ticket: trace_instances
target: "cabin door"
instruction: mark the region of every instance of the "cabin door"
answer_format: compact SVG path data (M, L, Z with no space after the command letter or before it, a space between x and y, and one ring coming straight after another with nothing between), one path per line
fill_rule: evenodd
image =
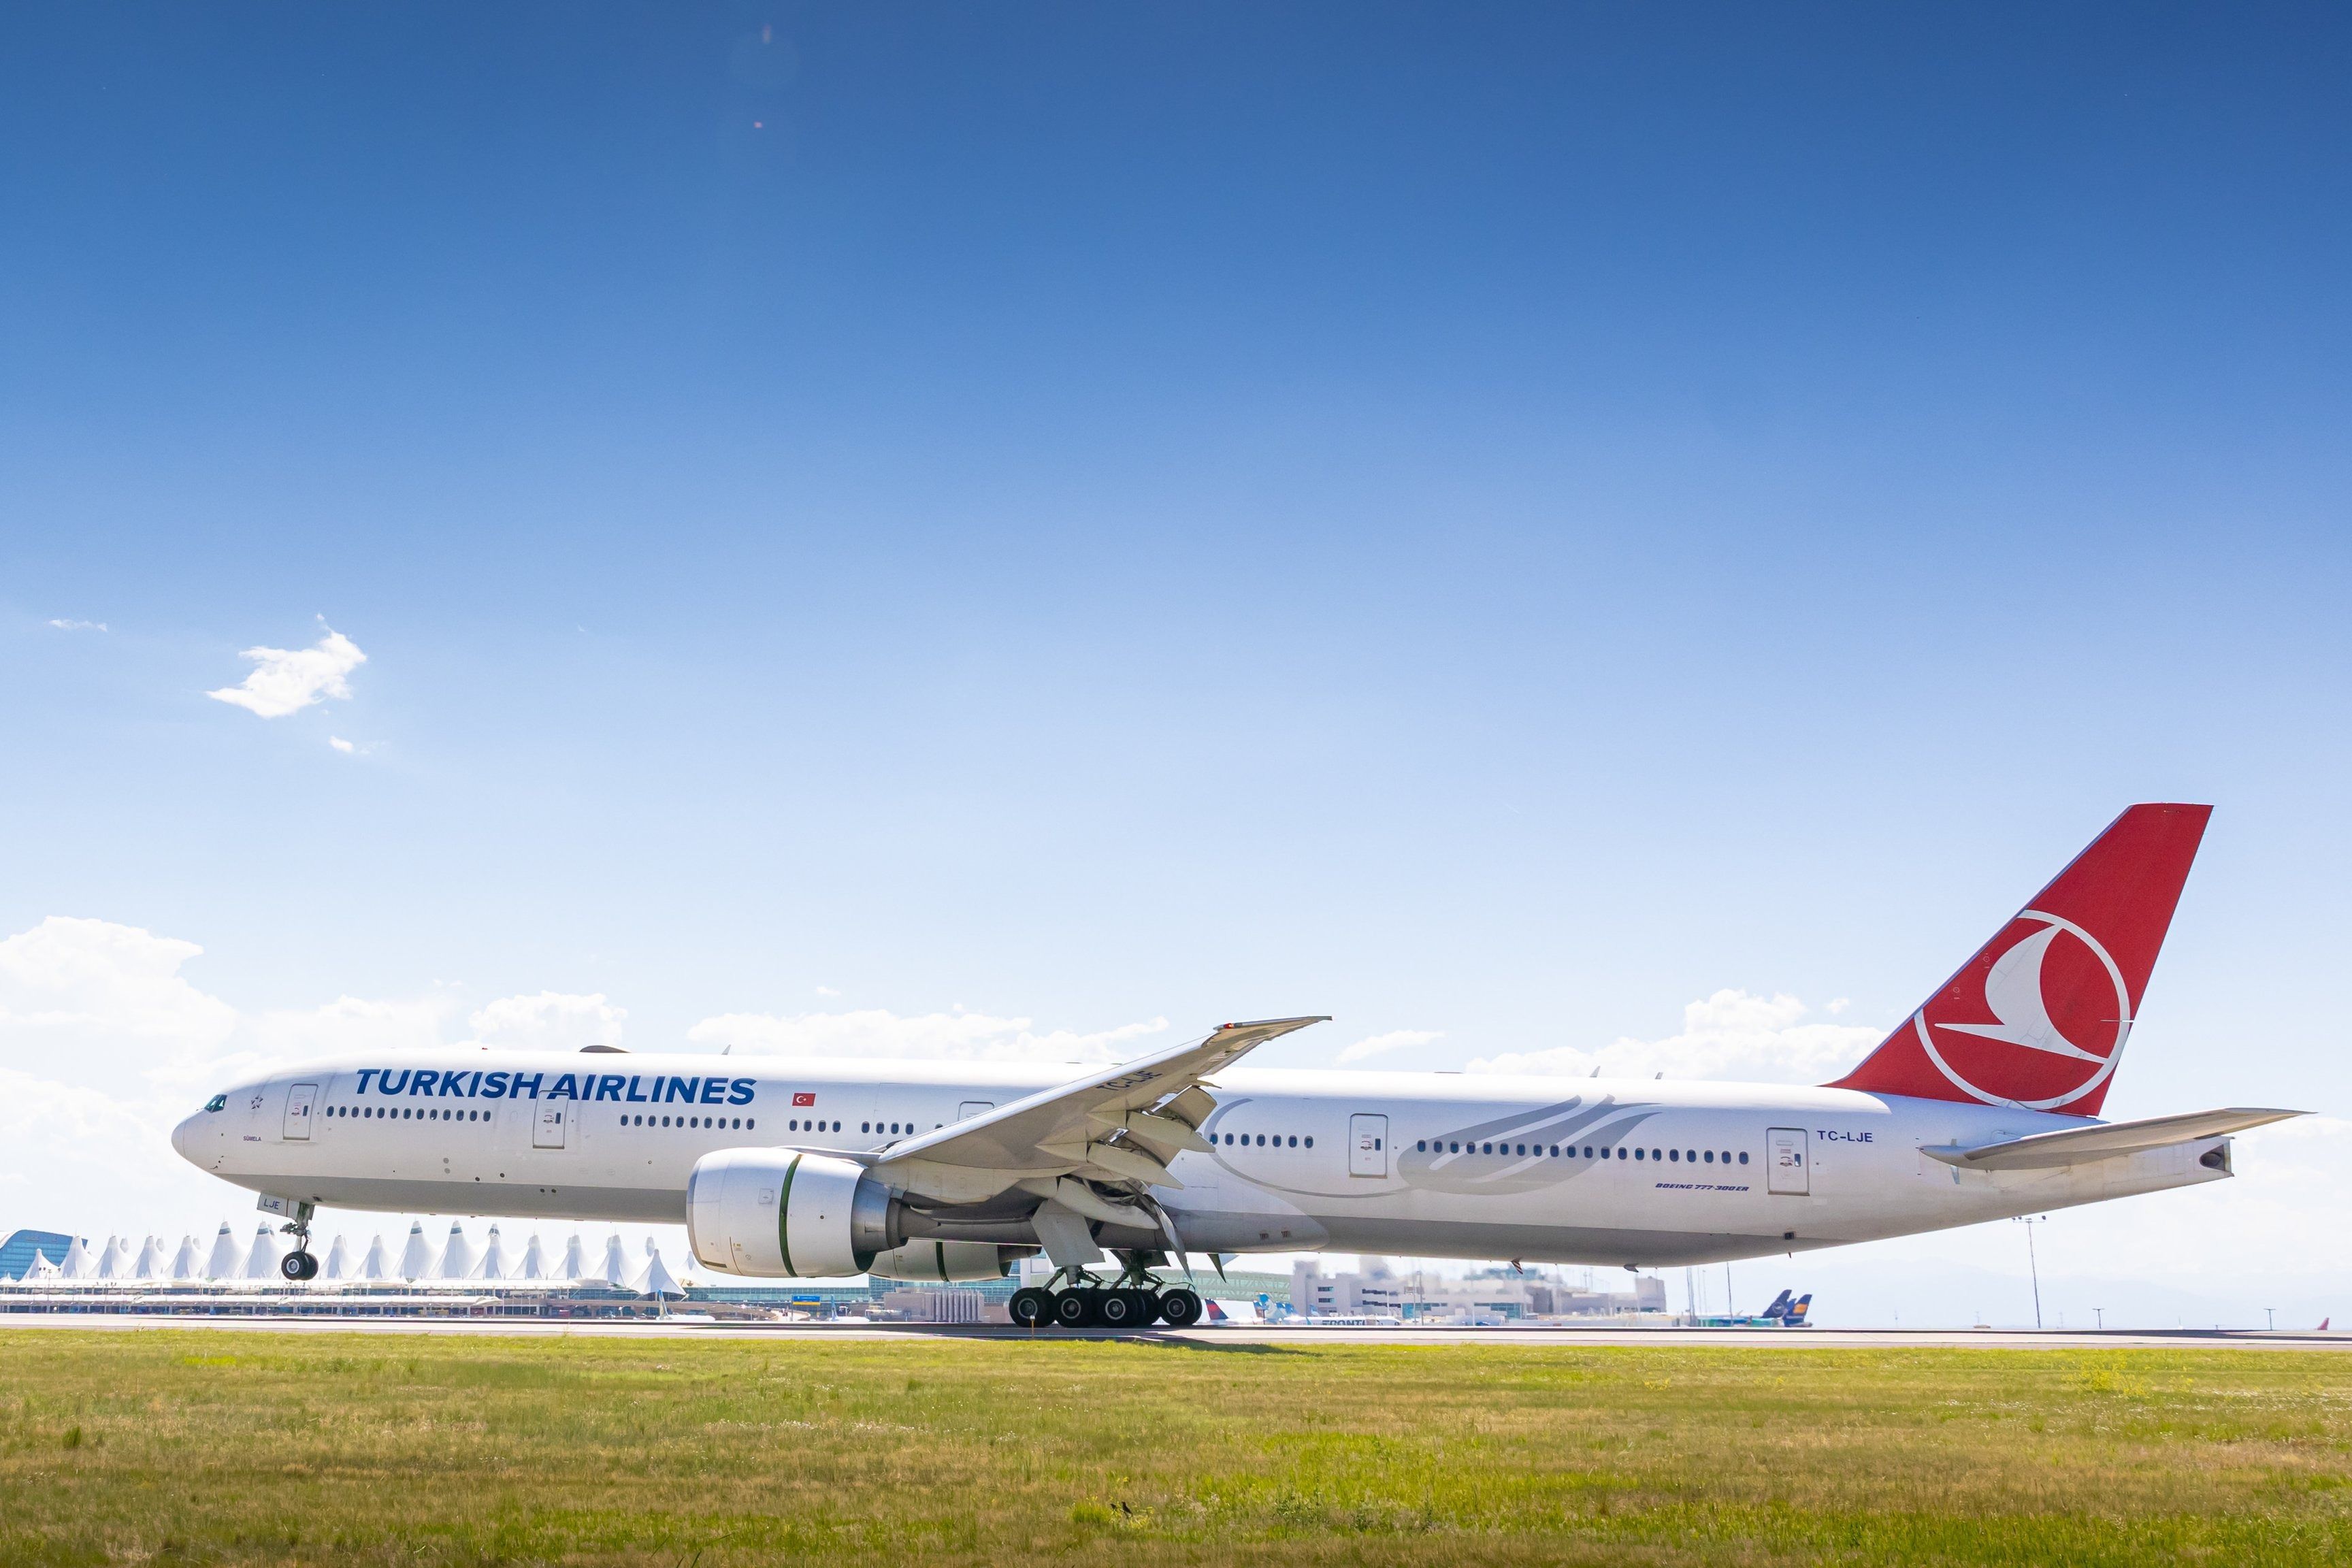
M1775 1128L1768 1131L1768 1191L1772 1194L1793 1195L1809 1194L1807 1132L1801 1129Z
M566 1146L565 1122L570 1101L540 1102L535 1109L535 1117L532 1143L534 1148L561 1150Z
M282 1127L282 1138L289 1140L308 1140L310 1135L311 1116L320 1087L314 1083L298 1083L291 1087L286 1107Z
M1385 1115L1360 1114L1349 1117L1349 1174L1354 1177L1385 1178L1388 1173L1388 1153L1386 1147L1388 1119Z

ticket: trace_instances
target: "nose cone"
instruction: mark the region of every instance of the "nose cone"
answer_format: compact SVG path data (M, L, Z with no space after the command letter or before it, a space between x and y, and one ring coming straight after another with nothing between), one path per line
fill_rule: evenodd
M171 1142L175 1151L184 1159L194 1160L194 1156L192 1152L192 1143L197 1115L191 1115L175 1125L171 1133Z

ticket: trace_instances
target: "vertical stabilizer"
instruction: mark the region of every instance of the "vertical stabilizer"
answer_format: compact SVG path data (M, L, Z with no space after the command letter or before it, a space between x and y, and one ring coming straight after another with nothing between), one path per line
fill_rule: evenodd
M1878 1093L2019 1107L2088 1117L2098 1115L2212 808L2201 805L2145 804L2128 808L1849 1075L1831 1086Z

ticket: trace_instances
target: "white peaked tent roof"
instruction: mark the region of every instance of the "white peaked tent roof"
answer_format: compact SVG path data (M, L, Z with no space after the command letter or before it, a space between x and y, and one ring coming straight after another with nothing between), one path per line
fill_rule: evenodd
M667 1269L654 1241L649 1237L646 1244L648 1256L647 1263L631 1287L637 1293L667 1297L683 1297L685 1289Z
M412 1222L412 1228L396 1272L402 1279L411 1281L430 1277L433 1261L428 1245L425 1240L421 1221Z
M583 1245L581 1237L575 1234L568 1242L562 1261L557 1272L556 1279L577 1279L586 1277L586 1266Z
M535 1233L528 1241L520 1268L516 1278L527 1280L537 1280L546 1278L545 1261L541 1239Z
M625 1247L616 1233L609 1238L602 1267L594 1277L604 1280L617 1287L625 1287L629 1276Z
M142 1279L151 1279L156 1277L162 1256L162 1242L160 1237L150 1236L144 1241L131 1269L132 1277Z
M165 1277L172 1279L192 1279L198 1277L199 1269L195 1238L192 1236L185 1236L170 1262Z
M258 1225L253 1243L245 1261L242 1277L247 1279L273 1279L278 1276L279 1253L275 1235L268 1222Z
M45 1253L37 1247L30 1264L22 1278L26 1279L61 1278L63 1272L58 1266L47 1259Z
M60 1273L66 1278L83 1279L91 1277L95 1270L95 1262L80 1237L71 1238L65 1255L59 1265Z
M333 1240L323 1270L323 1278L337 1281L345 1279L349 1268L349 1257L345 1238L339 1233Z
M469 1277L491 1280L504 1279L509 1275L511 1260L507 1258L499 1227L494 1224L489 1229L488 1242L480 1260Z
M462 1223L454 1220L435 1277L446 1280L463 1279L471 1276L478 1261L472 1245L463 1231Z
M234 1278L238 1271L240 1258L227 1222L224 1221L215 1240L211 1252L201 1271L201 1277L209 1279Z
M110 1236L101 1253L96 1269L96 1278L103 1279L127 1279L131 1256L128 1245L119 1237Z
M381 1280L387 1278L389 1268L384 1241L380 1234L374 1237L360 1268L359 1278L369 1280Z

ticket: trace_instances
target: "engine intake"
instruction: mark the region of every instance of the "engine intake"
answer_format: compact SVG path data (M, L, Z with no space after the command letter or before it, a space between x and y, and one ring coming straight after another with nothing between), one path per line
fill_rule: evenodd
M903 1245L896 1204L887 1189L855 1161L783 1149L742 1148L716 1151L698 1161L688 1182L688 1228L692 1252L704 1266L735 1275L779 1278L840 1277L866 1272L876 1258Z

